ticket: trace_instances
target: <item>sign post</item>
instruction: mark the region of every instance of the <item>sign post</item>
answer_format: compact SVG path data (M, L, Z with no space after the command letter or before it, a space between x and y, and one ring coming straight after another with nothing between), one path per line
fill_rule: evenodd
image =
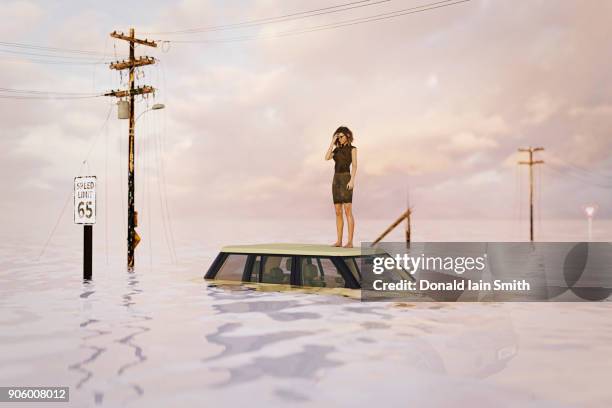
M92 252L93 230L93 225L96 221L96 176L87 176L83 177L75 177L74 182L74 220L75 224L84 224L84 231L83 279L88 280L92 279Z

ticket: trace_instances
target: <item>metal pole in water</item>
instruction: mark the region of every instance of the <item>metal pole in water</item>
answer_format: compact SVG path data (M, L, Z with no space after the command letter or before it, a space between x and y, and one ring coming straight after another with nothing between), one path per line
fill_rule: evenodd
M92 280L92 257L93 225L84 225L84 239L83 272L83 280Z

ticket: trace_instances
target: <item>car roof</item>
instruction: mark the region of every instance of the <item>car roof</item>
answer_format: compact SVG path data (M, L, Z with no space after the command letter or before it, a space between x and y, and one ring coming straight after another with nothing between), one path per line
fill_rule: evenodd
M316 244L286 243L269 243L265 244L235 245L224 246L220 251L227 253L245 253L291 255L322 256L348 256L352 257L385 252L379 249L370 248L362 250L362 247L348 248L335 247L330 245Z

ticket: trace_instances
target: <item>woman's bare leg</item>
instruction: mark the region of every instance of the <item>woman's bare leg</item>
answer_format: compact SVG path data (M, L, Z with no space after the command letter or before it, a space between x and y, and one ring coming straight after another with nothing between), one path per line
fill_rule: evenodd
M342 204L334 204L336 217L337 240L333 245L334 246L338 247L342 246L342 240L344 221L343 223Z
M353 246L353 241L354 229L355 225L354 218L352 212L352 203L345 203L344 208L346 215L348 226L348 241L346 245L344 246L347 248L352 248Z

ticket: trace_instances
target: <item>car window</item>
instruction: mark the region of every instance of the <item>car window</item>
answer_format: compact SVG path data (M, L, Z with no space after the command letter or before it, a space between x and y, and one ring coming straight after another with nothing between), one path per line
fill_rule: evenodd
M288 256L263 256L263 269L261 282L266 283L274 283L289 284L290 282L292 257Z
M301 267L302 281L304 286L334 288L341 288L345 287L345 282L341 275L331 260L327 258L303 257Z
M229 254L226 258L223 264L220 268L215 277L217 279L227 280L242 281L243 274L247 259L247 255L237 254Z
M260 280L260 271L262 263L262 257L261 255L257 255L254 260L250 275L250 281L253 282L259 282Z

